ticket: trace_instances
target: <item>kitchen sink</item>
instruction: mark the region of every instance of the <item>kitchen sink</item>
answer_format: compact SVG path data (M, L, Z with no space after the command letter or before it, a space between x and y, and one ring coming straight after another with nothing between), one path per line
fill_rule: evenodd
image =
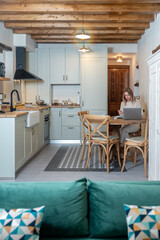
M28 114L26 116L26 127L31 127L36 124L39 123L40 120L39 111L26 111L23 110L19 112L28 112Z

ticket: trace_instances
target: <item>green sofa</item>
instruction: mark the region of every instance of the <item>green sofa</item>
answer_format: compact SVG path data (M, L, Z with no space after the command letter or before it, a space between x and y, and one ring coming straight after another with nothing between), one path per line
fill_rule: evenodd
M115 239L127 239L127 228L123 204L140 205L151 206L160 204L159 195L160 197L160 182L99 182L88 180L84 178L73 182L22 182L0 183L0 208L4 208L8 209L15 208L33 208L45 205L45 211L40 233L40 239L45 240L57 239L61 240L68 239L81 240L94 239Z

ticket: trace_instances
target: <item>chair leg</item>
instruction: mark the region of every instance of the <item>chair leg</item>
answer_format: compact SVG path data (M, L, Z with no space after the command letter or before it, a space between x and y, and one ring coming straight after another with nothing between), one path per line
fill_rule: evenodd
M124 145L124 156L123 165L121 171L122 172L123 172L126 161L127 153L127 147L125 143Z
M109 173L109 144L107 144L106 149L106 154L107 160L106 161L107 169L107 173Z
M147 175L147 149L145 145L144 148L144 165L145 177L149 177Z
M134 157L134 168L136 166L136 162L137 154L137 148L135 148Z
M99 146L100 150L100 163L103 163L104 165L103 152L103 148L100 144Z
M90 153L91 149L91 144L89 144L88 147L88 153L87 162L85 168L88 168L89 160L90 160L90 156L91 152Z
M118 162L120 167L121 167L120 154L120 147L118 142L116 145L118 156Z
M84 152L86 141L84 140L83 142L81 155L80 162L83 160Z

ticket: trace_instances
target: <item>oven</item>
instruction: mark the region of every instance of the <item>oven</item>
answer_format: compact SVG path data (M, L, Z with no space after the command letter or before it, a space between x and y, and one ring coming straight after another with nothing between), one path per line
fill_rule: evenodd
M49 140L49 136L50 128L49 130L50 124L50 115L48 114L47 113L44 117L44 138L45 142L48 142Z

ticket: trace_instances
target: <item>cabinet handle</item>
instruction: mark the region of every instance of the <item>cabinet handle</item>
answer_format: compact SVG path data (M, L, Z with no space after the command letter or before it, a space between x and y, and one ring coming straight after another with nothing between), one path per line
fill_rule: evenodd
M74 115L68 115L68 117L74 117Z
M61 115L61 111L59 111L59 118Z
M84 101L82 99L82 106L84 106Z
M68 76L66 74L66 81L68 81Z
M68 129L74 129L74 127L68 127Z
M65 81L65 75L63 75L63 81Z
M35 133L35 129L33 127L32 129L32 135L36 134Z

